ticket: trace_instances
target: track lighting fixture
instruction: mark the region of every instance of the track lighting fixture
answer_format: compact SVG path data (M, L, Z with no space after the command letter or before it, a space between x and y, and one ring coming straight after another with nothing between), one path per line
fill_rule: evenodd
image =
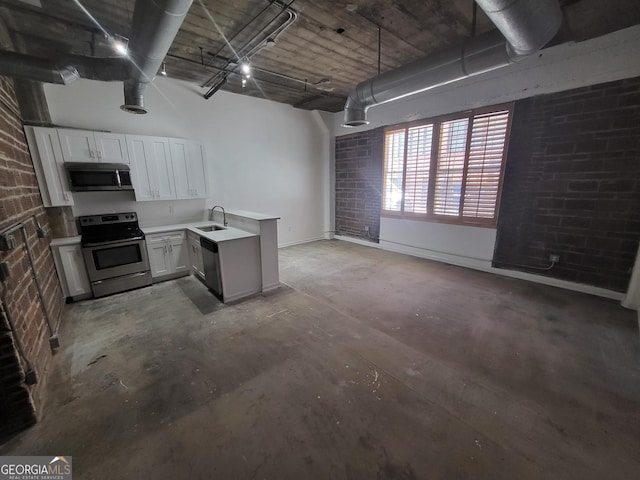
M109 40L111 47L118 55L123 56L128 56L128 39L124 37L117 35L113 35Z

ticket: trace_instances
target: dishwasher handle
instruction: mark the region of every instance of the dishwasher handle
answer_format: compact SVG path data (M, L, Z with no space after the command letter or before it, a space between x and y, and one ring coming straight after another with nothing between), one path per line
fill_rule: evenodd
M201 247L207 250L217 254L219 252L217 243L208 239L204 237L201 237L200 241Z

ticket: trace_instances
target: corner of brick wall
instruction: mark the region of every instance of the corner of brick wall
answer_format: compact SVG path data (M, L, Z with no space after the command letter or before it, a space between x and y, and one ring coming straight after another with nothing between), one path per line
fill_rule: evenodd
M549 271L529 270L534 273L622 292L626 291L640 238L640 77L520 100L515 106L498 223L494 267L514 268L505 264L549 265L549 254L560 254L560 263Z
M377 243L379 237L383 173L383 152L384 128L379 128L372 130L336 137L335 154L335 222L336 234L358 238ZM369 226L369 233L365 233L365 226Z
M8 252L0 252L0 261L9 263L11 273L8 283L7 306L28 357L38 374L38 383L29 387L24 384L24 362L20 359L14 343L14 335L10 333L5 315L0 315L0 439L31 425L36 421L40 408L52 355L48 342L49 332L32 277L27 255L21 246ZM0 76L0 229L27 218L35 214L50 239L50 228L43 205L19 114L19 109L11 80ZM38 239L34 226L30 221L27 225L28 241L34 257L37 276L42 288L47 310L52 321L56 324L62 313L63 300L52 256L47 239ZM15 238L21 243L23 238L18 230Z

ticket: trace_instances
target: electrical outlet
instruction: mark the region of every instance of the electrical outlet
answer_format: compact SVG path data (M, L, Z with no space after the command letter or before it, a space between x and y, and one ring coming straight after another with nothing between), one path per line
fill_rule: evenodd
M367 233L369 233L369 226L364 226L364 231Z
M559 263L560 259L560 255L556 254L551 254L549 257L550 262L555 263Z
M15 236L12 234L4 234L0 235L0 251L4 251L13 250L17 245Z

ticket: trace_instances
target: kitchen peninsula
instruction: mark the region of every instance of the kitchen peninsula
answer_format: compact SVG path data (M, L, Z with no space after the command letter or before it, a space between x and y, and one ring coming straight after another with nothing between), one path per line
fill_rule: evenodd
M230 211L225 213L229 224L216 220L141 228L145 232L152 277L155 282L190 274L194 275L204 283L226 303L235 301L257 293L269 291L279 286L277 239L277 221L279 217L244 211Z

